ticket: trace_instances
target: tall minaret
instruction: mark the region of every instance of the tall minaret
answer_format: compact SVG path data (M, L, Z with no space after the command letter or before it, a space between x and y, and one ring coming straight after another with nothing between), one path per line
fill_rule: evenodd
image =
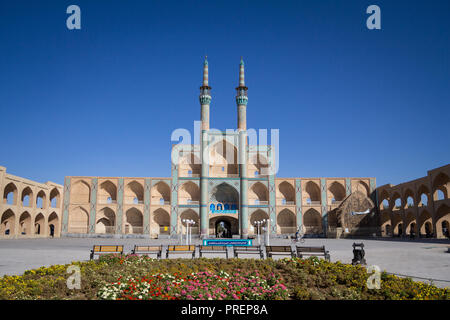
M242 239L248 238L248 191L247 164L247 137L246 114L246 109L248 100L247 93L247 87L245 86L244 71L244 63L241 56L239 78L239 85L236 89L237 93L236 96L236 100L238 112L238 121L239 143L239 161L240 183L240 202L239 211L240 231Z
M201 120L202 124L201 129L201 139L200 143L201 151L200 157L201 161L200 190L200 226L201 238L207 238L208 236L209 225L207 207L208 196L207 192L208 188L207 184L208 182L208 162L205 158L205 152L207 137L207 133L209 130L209 112L211 100L210 92L211 88L208 81L208 66L207 57L205 57L203 72L203 83L200 89L200 94L199 98L201 106Z
M239 85L236 89L237 93L236 96L236 100L238 111L238 130L245 130L247 129L246 124L246 109L248 100L247 93L248 88L245 86L244 63L242 57L241 58L240 64L239 79Z
M208 83L208 65L207 56L206 56L204 61L203 74L203 83L201 87L200 88L200 94L199 98L201 106L201 114L202 130L209 130L209 112L211 100L211 97L210 92L211 88Z

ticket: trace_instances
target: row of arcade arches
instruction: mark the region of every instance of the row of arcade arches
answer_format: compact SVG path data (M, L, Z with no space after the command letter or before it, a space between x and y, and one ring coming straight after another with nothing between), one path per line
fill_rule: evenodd
M178 193L178 203L183 204L196 203L200 201L200 187L192 181L188 181L180 185ZM90 202L91 190L89 183L83 180L78 180L72 184L70 200L72 204L84 204ZM97 202L100 204L117 203L117 183L110 180L100 181L97 196ZM124 191L124 204L139 204L143 203L144 197L144 188L142 183L134 180L125 184ZM276 188L276 197L278 205L295 205L296 201L294 185L287 181L281 181ZM165 204L169 204L171 200L171 194L169 184L161 180L151 188L150 194L152 203ZM267 186L261 182L256 182L251 185L249 189L248 196L249 204L261 204L269 201L269 191ZM321 192L318 182L312 181L307 181L303 188L303 205L309 205L320 204L321 200ZM328 186L328 204L333 204L343 201L346 196L346 191L343 183L334 181ZM359 180L358 184L369 194L369 188L365 182Z
M449 199L450 185L450 179L448 175L441 171L432 181L431 188L424 182L420 184L415 188L414 186L406 186L402 192L394 190L383 189L379 191L379 210L395 210L406 209L417 206L420 207L427 207L431 201L436 201Z
M52 236L59 236L60 232L60 220L57 213L53 212L47 217L42 213L35 214L35 217L27 211L22 212L20 215L16 214L13 210L9 209L2 213L0 220L0 236Z
M137 208L133 207L124 212L122 219L122 233L129 234L143 234L144 220L143 212ZM98 211L95 218L95 233L116 233L118 223L115 211L109 207L105 207ZM70 211L69 217L68 230L69 233L88 233L90 224L88 211L82 207L79 206ZM164 234L168 234L170 230L170 215L168 211L162 208L159 208L150 214L150 228L152 233ZM277 215L276 221L277 225L277 233L283 234L294 233L297 227L297 218L294 212L289 209L283 209ZM318 234L322 233L322 219L321 214L316 210L311 208L303 214L303 223L307 234ZM186 209L179 214L178 225L185 227L184 219L190 219L196 222L193 232L193 234L199 233L199 215L194 209ZM249 215L249 223L252 227L256 221L269 218L268 213L262 209L258 209ZM224 219L229 221L236 227L233 231L238 234L238 220L229 216L218 215L210 219L210 224L216 220Z
M61 204L61 198L60 191L56 187L50 190L50 192L44 189L40 189L33 191L33 188L29 186L25 186L20 191L14 182L9 182L5 187L3 191L3 204L6 204L16 206L35 208L43 209L52 208L59 208Z
M404 236L418 238L429 238L433 237L442 238L450 238L450 208L447 204L443 204L437 209L433 222L433 216L430 211L423 209L417 217L412 210L407 211L404 215L393 214L387 211L383 211L381 214L381 231L384 236L389 236L400 237Z
M101 204L117 203L118 189L117 182L111 180L99 181L97 196L97 202ZM91 202L91 186L86 180L76 180L71 187L70 199L72 204L86 204ZM142 183L135 180L133 180L124 185L124 204L142 204L144 201L144 187ZM169 204L171 197L170 187L165 181L160 181L151 188L151 199L152 203Z

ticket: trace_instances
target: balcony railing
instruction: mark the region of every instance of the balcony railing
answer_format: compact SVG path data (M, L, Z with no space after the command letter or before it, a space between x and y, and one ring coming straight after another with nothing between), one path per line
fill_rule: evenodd
M115 204L118 202L115 200L106 200L100 199L96 202L99 204Z
M158 200L154 201L150 204L155 205L170 205L171 203L170 201L166 200L162 201L164 200Z
M312 201L308 202L303 205L308 206L320 205L321 203L321 201Z
M297 227L279 227L280 229L280 233L283 234L291 234L296 232L297 231Z
M83 234L88 233L88 229L89 230L88 226L76 227L69 226L68 231L68 233L79 233Z
M143 227L133 226L126 225L124 231L125 234L142 234L143 232Z
M263 201L257 200L253 200L253 202L252 200L250 204L249 202L249 205L268 205L269 203L269 201Z
M144 204L144 201L139 200L137 201L133 200L132 200L125 201L125 204Z
M286 205L288 206L295 205L295 201L288 201L284 200L280 200L276 203L279 205Z
M116 229L116 226L107 226L103 228L105 229L103 230L98 230L97 228L96 233L101 234L114 234Z

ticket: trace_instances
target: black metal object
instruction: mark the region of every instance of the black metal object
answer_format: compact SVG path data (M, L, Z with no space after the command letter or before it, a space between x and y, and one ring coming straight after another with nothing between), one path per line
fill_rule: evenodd
M363 243L353 243L353 254L354 256L352 260L352 265L358 265L356 264L366 265L366 261L364 257L365 256L364 245Z

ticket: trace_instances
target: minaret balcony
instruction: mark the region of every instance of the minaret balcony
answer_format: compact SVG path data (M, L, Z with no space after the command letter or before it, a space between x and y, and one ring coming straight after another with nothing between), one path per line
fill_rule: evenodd
M199 96L199 100L202 106L203 105L208 105L210 104L212 99L211 96L207 95L201 95Z
M248 101L248 97L247 96L239 95L240 96L236 96L236 103L239 105L247 105Z

